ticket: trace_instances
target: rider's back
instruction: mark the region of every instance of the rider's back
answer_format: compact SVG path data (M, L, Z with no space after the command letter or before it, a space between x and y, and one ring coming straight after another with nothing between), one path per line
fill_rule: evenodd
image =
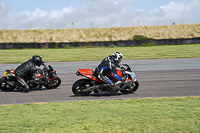
M36 71L35 70L35 66L33 62L32 63L32 59L29 60L23 63L15 69L15 74L21 77L25 77L23 78L27 77L32 76L32 72Z

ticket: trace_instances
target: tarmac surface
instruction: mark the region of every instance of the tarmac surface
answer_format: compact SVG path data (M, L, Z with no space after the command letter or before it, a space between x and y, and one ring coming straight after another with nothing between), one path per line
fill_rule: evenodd
M126 95L120 93L106 93L101 95L92 93L88 96L82 97L78 97L73 94L71 88L74 82L79 79L84 78L75 74L78 68L83 68L94 69L101 61L95 61L73 62L59 62L45 63L48 65L52 65L56 70L58 74L62 81L61 85L56 89L47 90L44 86L41 90L34 90L28 93L22 93L16 90L9 92L4 92L0 91L0 105L31 103L58 102L69 102L83 100L101 100L122 99L131 98L129 99L138 98L166 97L177 97L196 96L200 96L200 58L191 58L187 59L166 59L144 60L126 60L122 61L122 64L129 64L135 72L137 78L140 84L139 89L135 93ZM8 69L15 69L19 64L0 64L0 77L2 77L5 70Z

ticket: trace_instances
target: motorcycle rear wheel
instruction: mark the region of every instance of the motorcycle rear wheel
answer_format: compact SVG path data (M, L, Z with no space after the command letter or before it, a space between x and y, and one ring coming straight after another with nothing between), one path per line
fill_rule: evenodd
M83 92L83 90L87 88L92 86L92 84L89 80L85 79L81 79L77 81L73 84L72 88L72 92L77 96L85 96L89 95L92 91Z
M17 87L14 85L13 86L8 84L7 85L7 81L6 77L2 77L0 80L0 90L3 91L12 91ZM15 82L16 81L8 81L14 84Z
M130 94L135 92L139 87L139 82L137 81L135 81L130 89L130 87L127 87L122 90L119 91L122 92L124 94Z

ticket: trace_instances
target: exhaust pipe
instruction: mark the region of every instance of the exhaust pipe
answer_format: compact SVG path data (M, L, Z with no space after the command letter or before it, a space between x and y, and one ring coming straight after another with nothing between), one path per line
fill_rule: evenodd
M93 87L90 87L86 89L83 90L83 92L94 91L96 88L96 86L91 86Z

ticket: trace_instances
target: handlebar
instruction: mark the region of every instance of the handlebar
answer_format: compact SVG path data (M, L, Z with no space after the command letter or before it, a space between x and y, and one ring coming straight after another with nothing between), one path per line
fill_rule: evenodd
M49 69L45 64L44 60L42 63L43 67L44 65L44 70L48 71Z

